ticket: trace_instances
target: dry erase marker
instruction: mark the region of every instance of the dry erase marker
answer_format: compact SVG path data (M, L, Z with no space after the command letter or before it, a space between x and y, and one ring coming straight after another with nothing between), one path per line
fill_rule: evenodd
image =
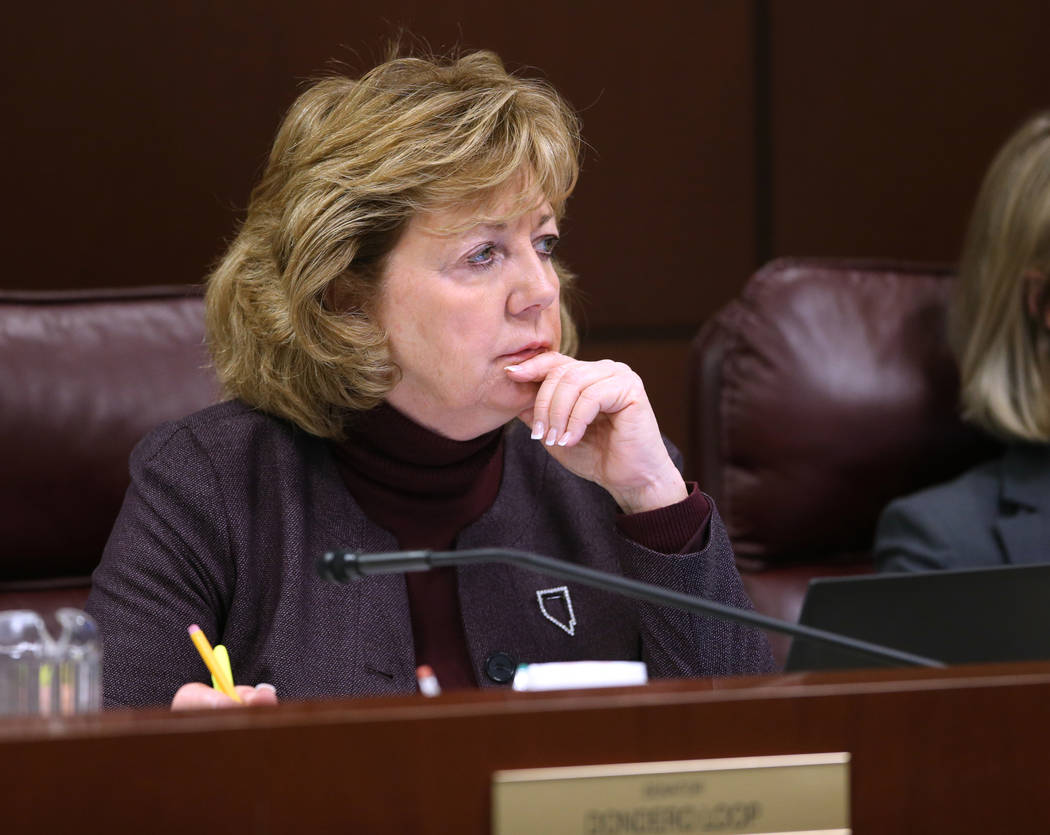
M208 668L214 679L219 683L221 691L238 703L242 701L235 691L231 680L227 679L217 659L211 646L203 632L197 624L192 624L187 630L202 659Z
M431 697L440 695L441 691L437 678L430 666L425 664L419 666L416 672L419 689L424 696Z

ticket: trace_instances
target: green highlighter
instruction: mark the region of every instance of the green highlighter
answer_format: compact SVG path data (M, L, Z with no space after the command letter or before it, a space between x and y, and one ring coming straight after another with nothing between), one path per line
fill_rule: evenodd
M228 653L224 645L219 644L213 648L215 657L230 683L233 684L234 682ZM222 690L214 676L211 677L213 688L217 690Z

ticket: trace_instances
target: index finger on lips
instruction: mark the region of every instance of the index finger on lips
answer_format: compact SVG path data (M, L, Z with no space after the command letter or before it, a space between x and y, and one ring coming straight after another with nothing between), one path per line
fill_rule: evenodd
M543 379L553 369L565 364L575 362L572 358L554 351L548 351L530 358L518 364L505 366L504 371L514 380L524 382L537 381Z

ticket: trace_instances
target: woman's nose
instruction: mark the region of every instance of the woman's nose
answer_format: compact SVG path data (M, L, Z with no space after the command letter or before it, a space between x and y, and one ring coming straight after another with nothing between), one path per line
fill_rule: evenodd
M550 260L541 260L538 255L529 259L515 277L508 296L508 311L515 316L542 311L555 302L558 297L560 282Z

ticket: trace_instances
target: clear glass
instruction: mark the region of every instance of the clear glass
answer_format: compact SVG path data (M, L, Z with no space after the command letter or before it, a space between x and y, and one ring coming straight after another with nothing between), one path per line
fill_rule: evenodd
M101 706L101 655L98 629L92 618L78 609L62 608L55 614L62 630L53 655L57 669L57 701L59 712L63 714L90 712L99 710Z
M41 713L41 679L48 679L48 685L44 689L44 712L49 711L49 676L46 670L45 656L49 639L43 620L37 613L27 610L0 611L0 715L20 715Z
M88 615L78 609L62 608L55 614L61 630L57 641L53 640L41 616L30 610L0 611L0 715L61 715L98 710L101 704L100 643L96 624Z

